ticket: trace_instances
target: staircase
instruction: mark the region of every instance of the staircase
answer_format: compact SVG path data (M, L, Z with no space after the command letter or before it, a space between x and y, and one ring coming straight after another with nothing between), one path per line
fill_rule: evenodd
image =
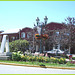
M9 60L11 58L12 54L11 52L7 52L7 54L5 51L4 53L0 53L0 60Z

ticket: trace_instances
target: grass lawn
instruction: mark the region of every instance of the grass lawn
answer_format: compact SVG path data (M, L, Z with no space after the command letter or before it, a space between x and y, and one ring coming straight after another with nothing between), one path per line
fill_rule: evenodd
M42 66L48 67L46 66L50 67L48 66L53 67L67 67L72 68L70 67L75 68L75 64L64 64L52 63L39 62L34 61L36 62L28 62L20 61L16 61L4 60L0 60L1 64L2 62L5 63L13 63L18 64L29 65Z

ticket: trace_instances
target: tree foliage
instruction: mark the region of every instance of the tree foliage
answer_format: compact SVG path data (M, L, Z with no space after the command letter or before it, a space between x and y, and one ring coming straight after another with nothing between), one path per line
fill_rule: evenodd
M73 17L68 17L66 18L64 24L68 27L66 27L69 34L69 38L67 38L68 40L68 44L71 51L74 47L75 49L74 45L75 47L75 18Z
M10 51L13 52L22 51L23 52L27 50L29 45L28 41L26 40L16 40L14 41L13 41L9 43Z
M70 25L75 25L75 18L73 17L67 17L65 20L65 24Z

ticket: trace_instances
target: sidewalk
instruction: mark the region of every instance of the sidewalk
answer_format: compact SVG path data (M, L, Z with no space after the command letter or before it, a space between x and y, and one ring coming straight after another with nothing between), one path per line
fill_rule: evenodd
M71 70L75 70L75 68L69 67L59 67L47 66L43 66L31 65L27 65L21 64L9 63L4 63L0 62L0 64L5 65L9 65L18 66L22 66L31 67L35 67L39 68L37 67L42 68L47 68L60 69L66 69Z

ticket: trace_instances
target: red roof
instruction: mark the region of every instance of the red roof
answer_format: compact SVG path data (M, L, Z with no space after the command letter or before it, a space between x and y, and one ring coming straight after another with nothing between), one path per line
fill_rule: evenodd
M46 25L46 26L48 30L53 30L64 29L65 28L63 24L59 23L56 23L52 22Z
M24 28L20 31L23 32L21 31L25 32L29 32L33 30L32 28L26 27L27 28Z

